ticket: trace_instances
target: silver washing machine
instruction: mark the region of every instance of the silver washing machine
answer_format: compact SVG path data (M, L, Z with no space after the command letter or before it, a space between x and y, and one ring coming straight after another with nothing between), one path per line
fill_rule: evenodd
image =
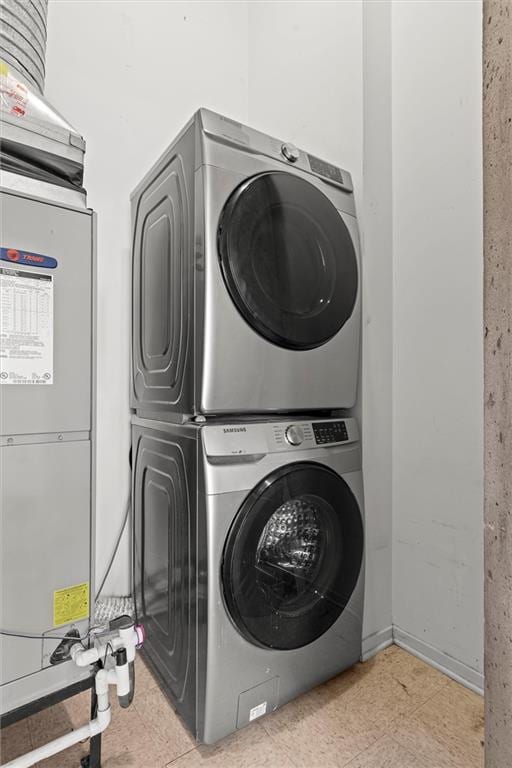
M299 149L202 108L132 193L133 260L132 407L142 416L179 420L181 415L288 412L352 407L355 403L359 363L360 329L360 266L357 222L350 174Z
M364 580L364 518L360 444L355 420L247 421L178 425L133 417L134 578L137 618L144 623L148 636L142 651L161 684L198 740L211 744L360 660L361 653Z

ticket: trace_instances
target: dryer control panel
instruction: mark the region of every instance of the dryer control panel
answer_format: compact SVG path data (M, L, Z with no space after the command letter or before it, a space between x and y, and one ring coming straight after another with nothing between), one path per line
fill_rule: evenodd
M208 136L221 138L222 142L242 147L245 152L273 158L306 172L313 174L351 194L353 193L353 186L351 176L349 172L304 151L287 141L284 142L233 120L203 108L199 112L202 130Z

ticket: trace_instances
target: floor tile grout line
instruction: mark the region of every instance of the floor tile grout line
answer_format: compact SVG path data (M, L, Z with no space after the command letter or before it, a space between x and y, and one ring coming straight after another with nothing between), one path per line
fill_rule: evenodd
M383 733L378 737L369 745L364 749L351 758L348 763L346 763L340 768L350 768L350 764L354 762L366 752L369 750L374 748L381 741L387 737L388 738L390 737L388 733Z
M390 733L389 729L399 720L403 719L407 719L414 714L415 714L432 699L439 694L449 685L450 679L448 678L446 682L439 686L439 689L437 690L420 703L416 705L413 705L411 709L407 711L407 713L400 714L391 720L387 726L384 726L386 733Z
M185 752L175 758L169 762L167 762L160 768L170 768L168 767L172 765L177 762L176 761L180 759L186 755L198 749L200 745L196 743L196 745L192 747Z
M421 756L404 746L394 738L390 730L395 723L401 719L405 719L418 711L421 707L425 705L433 698L444 690L450 684L450 679L445 676L447 679L440 684L438 690L437 690L421 703L409 710L407 714L397 715L397 717L392 719L388 725L383 727L383 732L381 736L375 738L375 740L371 744L356 755L351 758L349 762L344 764L341 768L349 768L351 763L353 762L371 748L372 748L380 741L387 736L393 739L401 748L406 749L416 757L420 758ZM391 672L391 677L398 682L397 678Z
M397 715L397 717L392 719L387 726L382 726L382 735L374 737L373 742L355 755L351 757L349 761L338 768L349 768L351 762L352 762L369 749L375 746L380 740L386 736L393 738L390 732L391 727L400 719L405 719L416 712L433 698L444 690L450 683L452 679L440 672L444 679L439 685L438 689L424 700L416 706L414 706L405 714ZM416 756L421 757L408 748L403 746L396 739L392 739L401 747L407 750ZM274 743L278 743L265 728L264 721L261 725L266 733ZM391 678L400 684L400 682L391 671ZM291 762L297 765L290 754L286 752ZM429 666L426 662L422 662L425 666ZM399 652L403 650L396 646ZM407 654L412 656L414 654Z
M338 768L347 768L352 761L362 754L368 749L373 746L382 738L388 734L384 732L379 736L373 737L373 742L356 754L351 757L348 762L338 766ZM300 768L300 764L296 763L293 758L285 748L280 745L277 741L266 729L262 721L261 725L266 734L271 740L277 746L286 754L290 761L298 768Z
M296 768L300 768L300 766L293 758L283 746L275 739L273 735L268 732L264 724L264 720L260 724L263 731L267 737L270 741L272 745L275 745L276 749L283 753Z
M366 747L351 758L348 762L343 764L340 768L349 768L351 763L353 762L371 748L373 748L380 741L388 735L387 733L383 733L379 736L375 737L374 741Z
M267 730L264 723L266 719L264 716L258 723L256 720L256 723L263 732L263 734L268 740L273 747L275 746L276 751L280 752L286 755L293 765L298 768L297 764L289 757L287 752L285 748L280 745L279 743ZM274 714L277 710L274 710L269 713L269 717ZM280 709L279 706L277 711Z
M174 717L183 725L182 719L178 711L174 705L159 686L160 685L156 684L148 689L144 689L144 693L150 694L156 690L162 695L166 703L169 707ZM167 757L165 758L166 762L159 768L166 768L174 763L182 757L196 749L201 745L196 741L193 746L189 747L169 761ZM146 715L137 707L137 700L134 700L133 707L138 717L144 726L146 725ZM153 736L152 739L155 744L158 739ZM188 735L190 733L189 729L185 728ZM139 701L142 699L139 696Z
M395 736L391 734L387 734L388 738L389 738L398 746L403 750L409 752L412 756L416 758L423 764L424 762L424 756L419 753L408 745L408 746L403 745L399 740L395 738Z
M444 692L450 685L455 685L458 689L467 690L465 686L452 678L448 678L447 684L434 694L427 699L422 705L414 710L413 714L417 714L420 710L430 702L437 696ZM387 734L398 744L403 748L407 749L424 762L425 756L415 751L409 744L403 743L397 735L393 733ZM429 735L429 743L435 743L436 740L435 736ZM483 746L483 741L481 741L481 745ZM479 695L475 693L475 697ZM437 764L434 768L438 768ZM467 729L468 733L469 729Z
M391 739L403 749L407 750L417 758L423 761L423 757L416 751L411 749L409 745L404 745L389 729L401 719L406 720L412 715L416 714L419 710L447 688L450 682L449 677L447 681L443 686L440 686L439 690L427 698L422 704L415 708L407 715L403 715L393 719L389 724L389 728L386 732Z

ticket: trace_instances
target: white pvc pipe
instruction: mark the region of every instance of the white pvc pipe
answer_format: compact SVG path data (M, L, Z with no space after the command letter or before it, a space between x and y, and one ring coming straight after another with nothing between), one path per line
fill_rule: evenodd
M70 655L75 664L80 667L85 667L95 663L99 658L99 654L98 649L94 646L88 649L84 649L77 643L72 646Z
M108 670L100 669L95 676L95 686L98 710L96 718L80 728L54 740L43 746L0 766L0 768L29 768L38 762L54 755L85 739L89 739L103 732L109 725L111 718L111 709L109 703L109 684L116 685L119 697L128 695L130 691L129 662L134 662L136 645L142 643L143 635L139 635L132 627L120 631L120 638L113 638L110 642L111 648L125 647L127 652L127 661L125 665ZM71 656L75 664L79 666L88 666L106 653L108 646L98 646L88 649L83 649L77 642L71 649Z
M107 709L99 710L96 718L85 725L40 747L1 766L1 768L29 768L38 762L56 754L83 740L91 738L103 732L108 726L111 720L111 709L109 705ZM101 698L104 702L104 693Z
M140 641L138 633L131 626L128 630L119 630L119 637L111 638L107 644L94 646L86 650L78 643L72 646L70 653L72 659L77 666L82 667L88 666L103 658L107 652L108 646L114 651L121 647L125 647L128 661L133 661L135 657L136 648Z

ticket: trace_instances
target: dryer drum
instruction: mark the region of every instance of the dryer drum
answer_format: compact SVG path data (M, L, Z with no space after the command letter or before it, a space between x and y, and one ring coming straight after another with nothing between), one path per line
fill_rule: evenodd
M238 630L246 639L259 646L284 650L302 647L324 634L340 616L346 607L357 583L361 569L364 545L362 517L357 502L345 481L331 469L314 462L299 462L279 469L267 476L249 495L241 506L226 540L222 569L222 580L225 600L231 617Z
M218 246L223 276L232 299L245 320L262 336L280 346L291 349L310 349L320 346L336 335L351 315L355 304L358 286L358 272L355 248L348 230L341 216L332 203L316 186L295 175L284 172L266 172L250 178L236 189L226 203L219 223Z

